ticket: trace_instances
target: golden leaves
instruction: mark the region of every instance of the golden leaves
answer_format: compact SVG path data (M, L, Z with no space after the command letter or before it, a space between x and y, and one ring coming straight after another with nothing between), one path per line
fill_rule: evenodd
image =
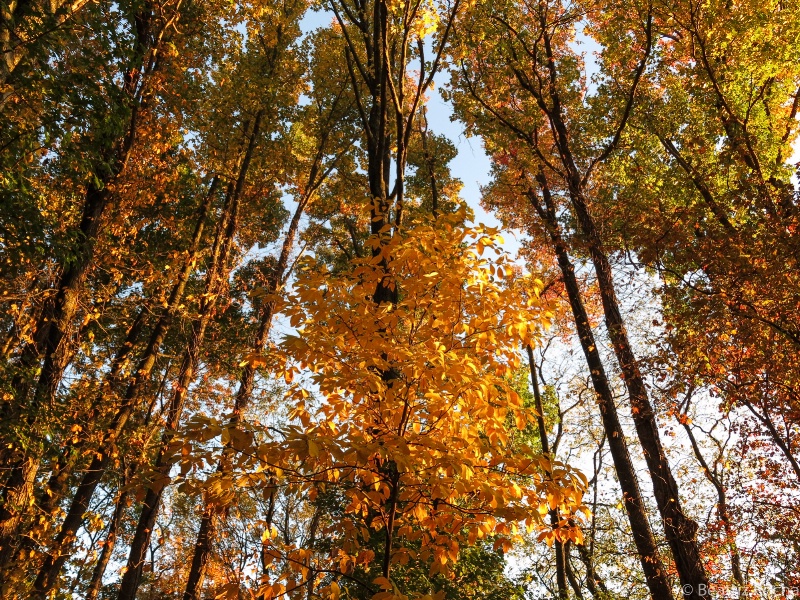
M278 350L285 357L288 374L297 367L305 369L306 379L293 383L289 395L298 404L291 415L302 427L287 434L283 443L300 466L309 490L322 483L342 485L348 503L344 511L351 515L377 515L369 526L384 528L388 512L393 512L398 536L422 541L423 555L433 557L433 571L444 572L457 557L459 537L469 544L490 535L517 535L518 527L505 524L520 519L532 526L543 522L537 508L557 501L567 515L579 504L583 482L565 467L552 465L546 458L521 460L509 455L510 445L507 417L510 413L519 429L528 426L519 396L511 389L505 377L519 365L519 347L530 342L537 328L546 323L545 306L538 296L522 295L519 288L538 285L516 273L499 249L500 237L492 230L466 229L443 217L437 227L419 226L398 234L381 247L381 256L354 260L352 271L334 274L307 259L284 306L290 323L303 329L285 339ZM397 303L374 303L374 291L388 279L399 289ZM330 526L357 546L363 533L343 522ZM382 594L395 594L388 581L381 580ZM302 400L313 394L318 400L313 409ZM545 484L540 469L551 474ZM489 261L487 248L499 257Z
M393 236L382 249L383 260L354 259L350 270L333 273L309 259L302 263L296 281L281 304L284 315L297 330L266 356L247 355L242 365L265 366L275 378L283 377L287 385L288 423L279 430L196 420L190 437L201 444L212 433L221 436L225 460L244 475L231 477L212 475L205 484L206 497L220 505L231 502L237 486L273 490L288 486L311 502L336 489L344 514L328 517L324 534L337 542L337 549L326 560L345 573L375 560L375 552L364 547L374 532L393 527L392 563L404 564L413 559L428 562L432 575L449 571L463 547L491 537L504 549L520 536L523 521L529 529L545 528L544 517L554 503L573 522L586 481L565 466L528 452L515 454L511 441L511 428L526 429L530 416L507 378L519 365L519 351L547 321L547 304L536 295L521 292L536 287L536 282L517 273L499 247L499 236L491 230L459 226L457 218L442 217L436 228L421 224ZM282 569L278 582L266 588L267 597L281 594L311 569L312 553L288 543L265 526L261 540L276 569ZM398 289L397 303L375 303L374 292L389 278ZM402 597L389 578L378 578L378 598ZM328 581L316 590L322 597L339 598L343 592L336 581Z

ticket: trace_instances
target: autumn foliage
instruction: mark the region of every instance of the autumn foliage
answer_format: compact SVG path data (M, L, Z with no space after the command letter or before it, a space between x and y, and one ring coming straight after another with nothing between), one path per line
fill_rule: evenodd
M3 1L0 12L0 598L366 599L405 600L567 598L792 598L800 591L800 323L797 161L800 102L800 11L789 2L558 0L245 0ZM464 191L478 175L459 166L470 151L461 132L484 150L488 172L480 199ZM476 224L480 204L499 224Z

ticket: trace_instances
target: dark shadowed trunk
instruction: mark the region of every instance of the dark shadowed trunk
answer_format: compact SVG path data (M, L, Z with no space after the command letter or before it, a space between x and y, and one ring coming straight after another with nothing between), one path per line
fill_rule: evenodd
M596 393L616 472L623 494L623 499L635 544L650 592L654 600L673 600L673 595L647 516L641 492L619 419L613 395L589 320L573 265L569 257L566 244L561 236L554 205L545 176L540 172L536 178L542 192L544 206L532 191L528 196L533 206L546 226L555 252L572 311L579 339L588 365L593 386Z
M201 304L198 317L192 324L192 332L188 347L184 355L175 390L171 400L161 442L154 465L155 479L148 489L143 503L136 530L130 548L127 566L120 585L119 600L134 600L139 586L146 553L158 515L164 490L169 481L169 473L173 464L169 451L169 445L179 424L190 385L194 378L206 330L214 314L217 298L229 274L232 248L238 225L238 213L239 203L254 152L259 139L264 110L260 110L255 117L247 148L239 166L239 171L236 182L229 187L228 194L230 208L227 220L221 223L211 256L206 281L206 299Z
M620 312L611 266L596 224L590 212L585 191L592 168L607 158L614 150L626 123L635 96L637 84L646 65L652 43L652 15L648 15L646 30L647 39L644 54L635 75L622 117L613 139L582 173L573 154L571 141L557 88L556 60L551 45L551 40L542 15L543 45L546 57L549 82L546 92L536 91L537 101L548 116L551 130L563 169L562 177L576 218L588 249L595 272L603 306L606 327L628 391L636 431L644 453L667 540L670 546L683 589L685 598L699 599L708 597L709 587L696 539L697 524L683 513L677 486L661 443L654 412ZM550 103L545 102L545 93Z

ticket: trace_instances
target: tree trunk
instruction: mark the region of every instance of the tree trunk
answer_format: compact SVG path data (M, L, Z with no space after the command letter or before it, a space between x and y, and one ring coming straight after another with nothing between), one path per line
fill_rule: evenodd
M206 329L213 315L216 303L223 281L227 280L232 247L238 224L238 206L254 151L258 141L264 111L260 110L256 115L246 151L239 167L239 172L235 185L230 186L228 193L230 208L227 221L222 223L213 250L206 282L206 301L201 303L199 316L192 324L192 335L189 346L184 356L176 388L172 398L162 440L154 466L156 480L148 490L143 503L136 531L130 547L127 566L120 585L118 600L134 600L139 586L146 553L157 518L164 489L169 481L169 472L172 466L168 448L180 421L188 390L197 367Z
M606 327L629 394L635 427L644 453L667 540L671 548L685 597L695 600L709 597L709 585L696 540L697 524L683 513L677 486L661 443L654 414L643 379L629 341L617 300L610 263L604 249L599 231L589 209L585 189L593 167L610 156L620 138L632 106L638 82L645 68L652 45L652 12L648 14L646 51L638 66L622 119L612 140L582 173L573 154L571 139L559 94L557 60L552 45L552 37L546 15L542 11L539 15L547 81L540 79L538 88L517 69L515 73L520 83L533 94L539 107L545 115L562 168L559 176L562 180L587 247L596 274L604 311ZM537 178L541 185L546 176L540 171ZM615 442L609 430L609 441L612 448ZM551 224L555 224L555 212L550 217ZM536 140L533 148L540 152Z
M198 321L192 324L193 333L189 348L184 355L178 378L177 385L170 404L158 453L153 468L155 472L155 480L151 482L144 499L135 534L131 543L126 571L123 576L118 599L133 600L136 595L147 551L158 514L163 493L169 481L169 472L173 464L169 451L169 445L179 424L185 402L199 359L199 354L207 326L211 316L210 310Z
M52 517L67 488L70 476L78 462L79 456L87 441L85 436L75 441L67 440L60 452L60 456L53 466L51 474L44 489L39 492L37 500L37 513L48 517ZM110 372L103 383L103 391L95 398L87 421L92 422L98 417L97 412L101 405L112 392L111 383L119 378L121 371L125 364L143 327L146 311L142 310L137 316L127 333L125 342L118 350L112 361ZM29 533L21 538L15 550L18 555L24 556L36 547L37 541L35 537Z
M46 491L42 493L39 502L39 510L46 515L52 513L65 492L70 476L75 468L78 456L86 445L86 434L76 440L66 440L54 465L46 486ZM128 361L143 327L145 323L146 310L140 310L136 318L128 330L125 340L112 359L109 371L101 385L101 389L93 400L86 419L87 423L94 423L99 416L102 408L108 397L114 393L113 386L119 382L122 371Z
M93 255L94 244L102 212L108 200L108 192L89 187L79 230L83 241L75 261L65 268L58 283L56 296L47 303L32 336L35 341L23 347L18 367L21 371L11 382L16 394L15 399L2 408L2 418L9 421L24 419L28 429L34 429L38 411L55 393L66 365L68 352L62 343L77 312L85 278ZM32 483L36 478L41 462L41 452L34 447L20 452L14 449L4 457L9 474L2 491L2 506L0 510L0 571L8 564L16 534L32 497ZM32 385L29 376L44 356L40 375L32 399L28 399Z
M709 585L697 543L697 523L685 515L681 507L679 491L661 442L654 412L620 312L610 263L603 249L598 232L589 212L582 194L572 194L572 201L583 232L589 240L589 251L596 274L604 311L606 327L628 391L634 423L651 477L655 499L660 512L666 537L670 546L684 592L684 597L694 599L707 598L709 594Z
M547 227L562 275L572 311L579 339L588 365L593 386L597 395L604 427L620 485L634 540L649 590L654 600L673 600L673 595L647 516L644 503L618 414L609 382L593 334L578 282L557 222L554 205L544 173L539 173L536 178L543 195L545 206L540 206L538 198L531 193L529 199Z
M584 190L585 183L573 155L567 127L562 115L560 101L554 86L548 91L554 106L548 110L552 131L564 170L564 180L572 207L587 245L597 278L604 311L606 327L628 391L635 426L651 476L655 498L661 515L666 537L672 552L686 598L698 599L708 597L709 586L696 541L697 524L686 516L681 509L678 489L662 446L655 418L646 387L630 344L619 308L611 267L595 222L590 213ZM555 76L555 66L549 36L545 35L544 40L552 80Z

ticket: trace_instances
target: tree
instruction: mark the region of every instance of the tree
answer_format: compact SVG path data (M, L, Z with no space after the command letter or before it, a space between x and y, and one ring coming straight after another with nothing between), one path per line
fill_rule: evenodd
M539 1L478 3L455 0L247 0L230 3L141 0L93 3L7 1L0 10L0 593L9 597L390 599L496 598L698 598L737 592L754 599L771 586L798 586L798 540L797 193L793 153L799 113L798 18L786 3ZM457 145L432 118L436 82L470 135L479 135L493 167L482 201L522 245L516 258L503 251L500 230L479 225L462 197Z
M336 541L326 562L338 565L327 585L336 594L338 576L350 578L354 566L376 559L377 579L359 584L376 593L382 588L387 598L403 589L402 581L392 579L392 566L417 558L431 562L431 575L446 571L445 565L456 560L459 547L471 546L488 535L513 536L518 519L537 528L548 503L570 516L580 505L581 478L559 463L527 453L508 454L507 416L514 416L517 427L525 427L527 416L505 377L519 365L519 341L529 342L536 300L522 301L515 287L502 288L494 279L512 275L502 257L496 266L479 256L494 245L493 238L458 227L462 214L449 218L441 217L436 229L424 225L392 240L388 262L400 295L389 308L375 301L370 291L386 277L378 258L355 259L353 271L334 276L309 264L296 281L287 314L302 334L287 337L283 345L289 371L311 368L311 380L324 401L317 404L303 385L292 390L292 417L299 423L283 433L284 440L250 446L241 434L228 433L234 446L242 455L239 468L253 473L260 464L262 485L275 485L263 474L266 468L298 485L313 499L322 490L339 489L349 503L343 511L364 523L359 528L348 519L331 523L325 537ZM308 550L291 546L270 548L270 561L286 569L266 594L280 594L309 581ZM579 539L580 532L563 525L548 532L552 539ZM380 552L366 550L374 534L378 534ZM387 382L382 374L391 363L395 376ZM321 577L332 571L328 568L314 574ZM541 476L543 464L552 477ZM215 487L226 489L220 477ZM477 240L465 246L467 236Z
M10 367L4 374L5 395L2 410L4 424L21 423L22 428L8 431L8 444L3 448L2 461L7 471L2 490L3 504L0 524L0 565L6 566L13 550L13 540L31 496L41 460L41 453L36 434L48 407L52 406L65 370L72 361L81 332L77 325L86 279L93 264L101 225L109 206L120 199L112 192L120 186L141 129L148 124L147 108L158 94L160 54L170 38L164 38L181 15L180 2L177 7L166 4L157 16L149 9L131 10L120 15L119 30L102 26L87 29L86 47L98 48L100 57L113 44L119 44L120 54L116 80L112 77L99 83L104 93L91 96L108 114L102 117L84 105L76 118L85 117L83 136L89 143L77 142L77 155L68 151L64 166L79 170L82 176L66 185L69 197L78 204L76 220L53 256L53 285L44 287L43 302L29 307L31 323L20 328L27 333L19 339ZM70 76L97 65L91 59L87 65L80 56ZM133 33L133 39L125 39L125 32ZM30 149L23 146L21 151L29 155Z

